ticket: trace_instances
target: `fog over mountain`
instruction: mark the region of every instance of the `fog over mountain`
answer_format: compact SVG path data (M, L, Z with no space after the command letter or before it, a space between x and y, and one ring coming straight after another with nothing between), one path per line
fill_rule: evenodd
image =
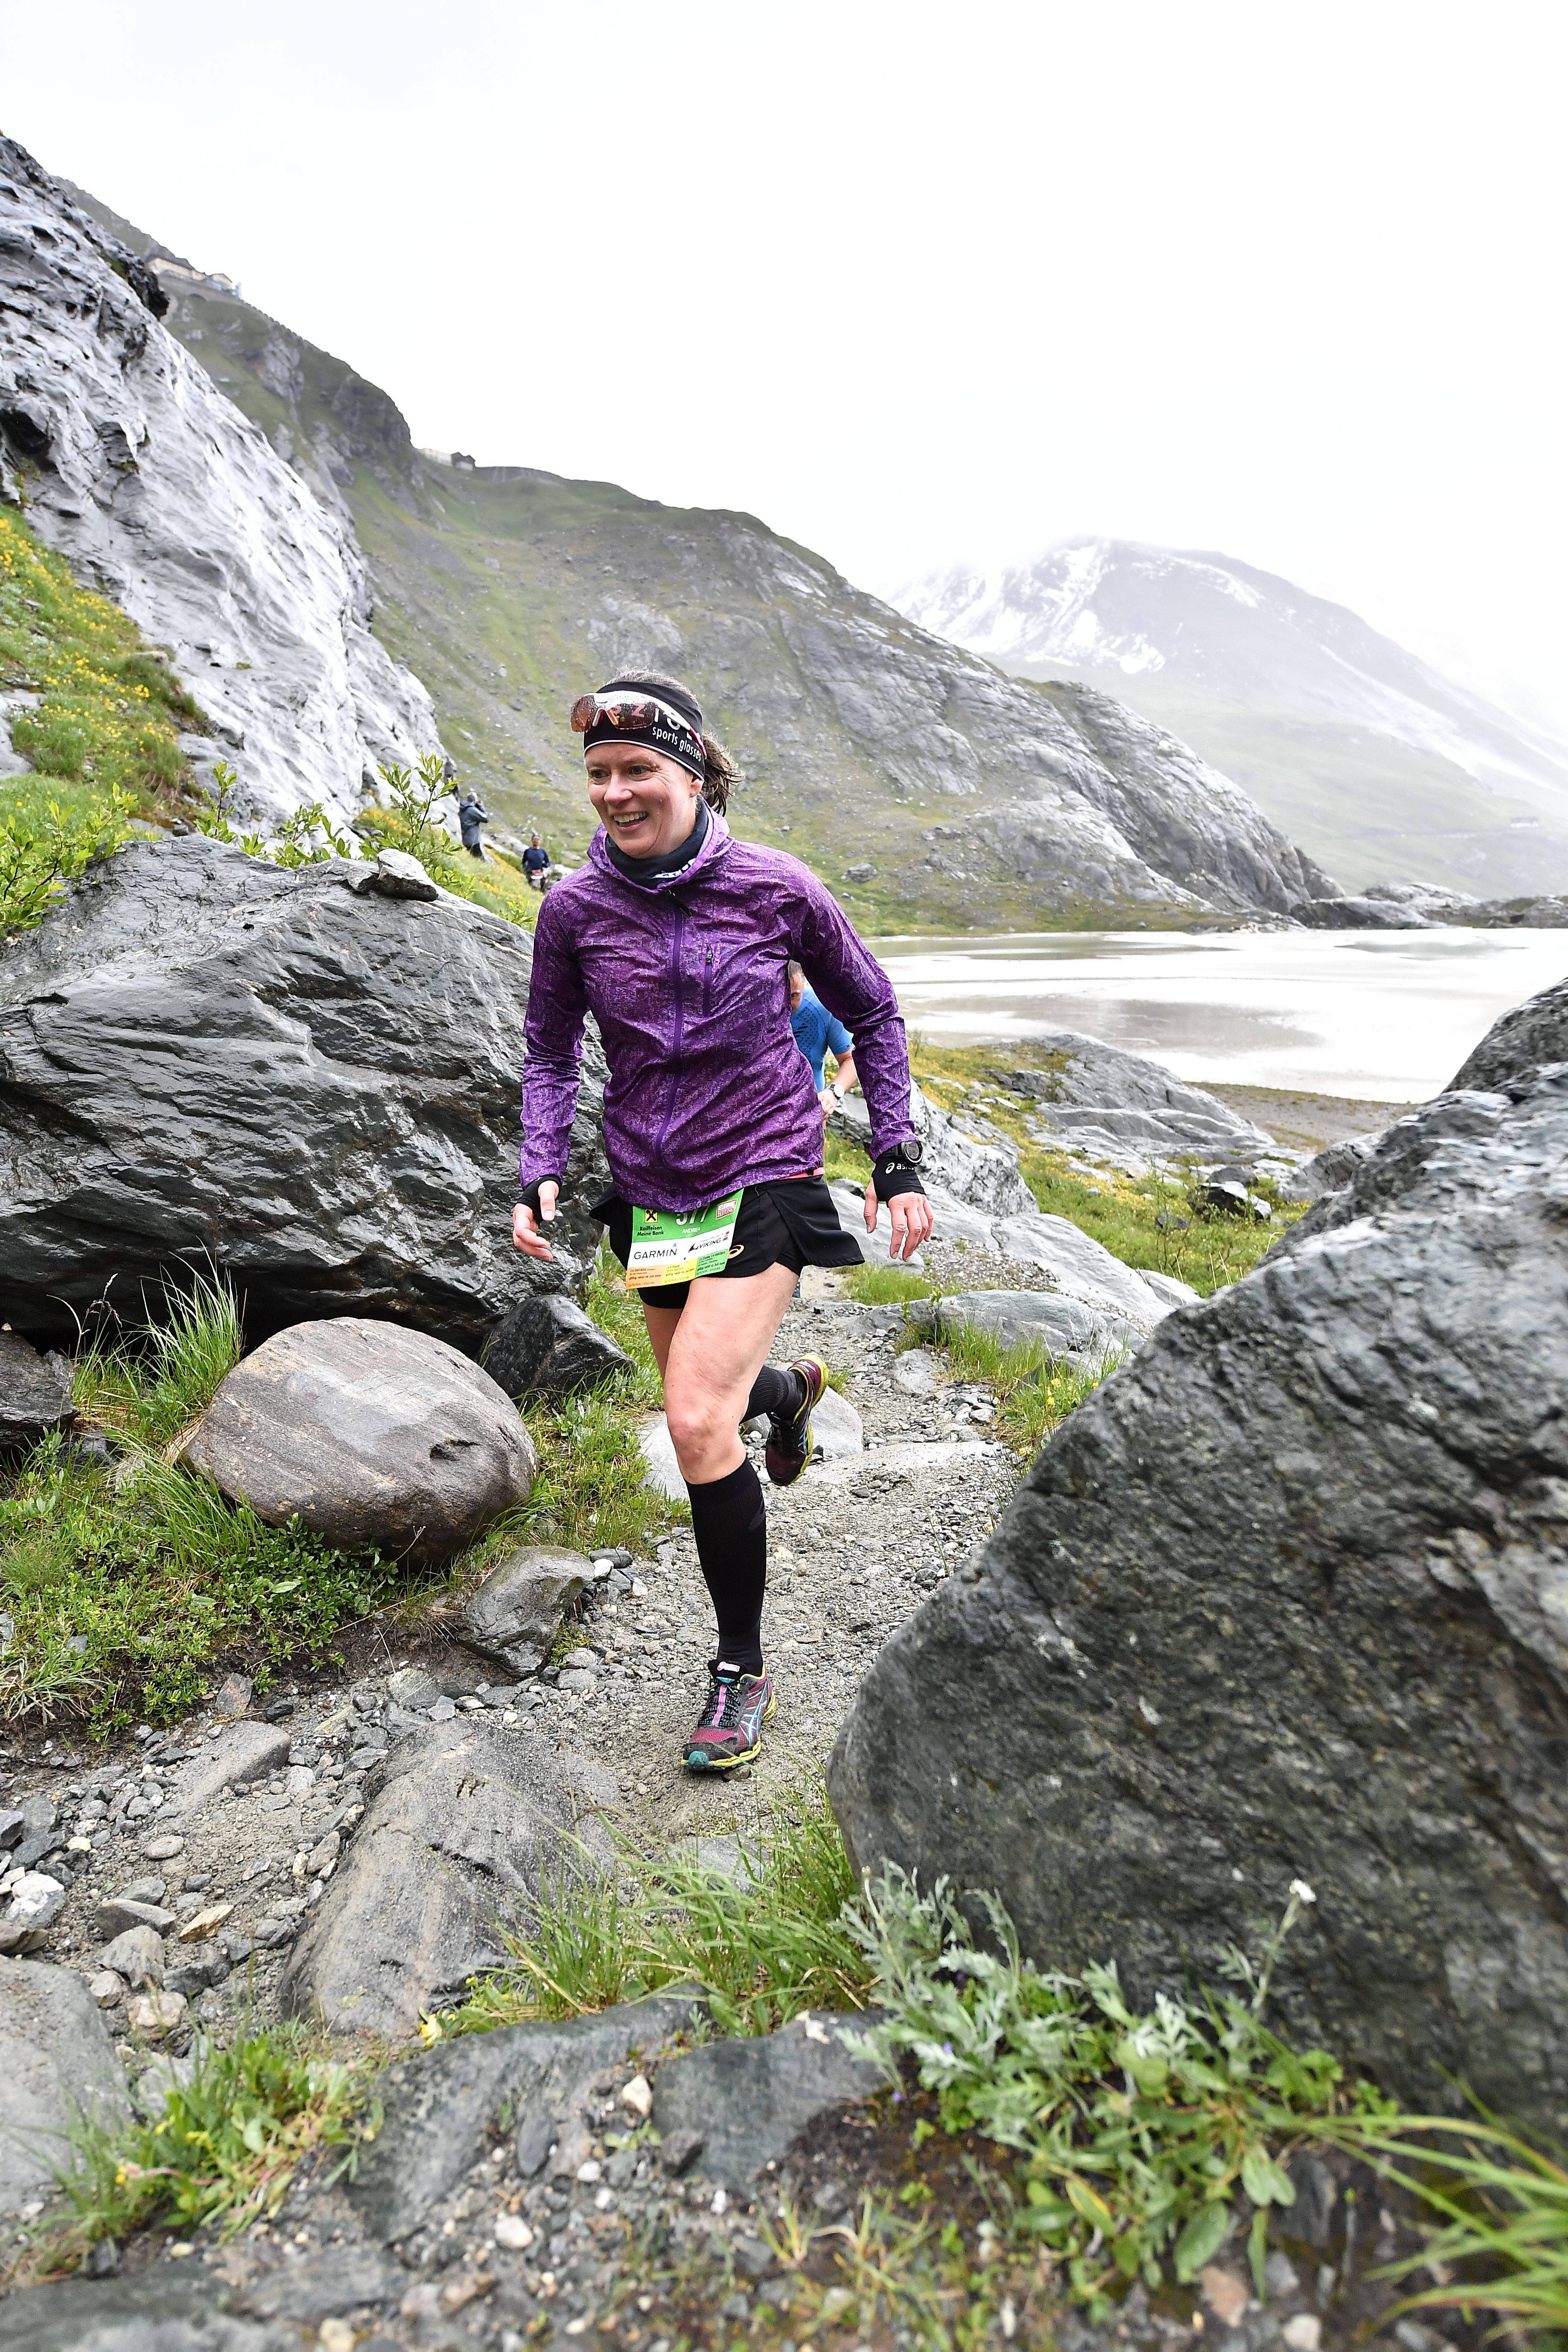
M1074 676L1102 685L1178 733L1248 790L1272 818L1352 887L1389 874L1423 875L1486 895L1568 886L1568 748L1451 680L1344 608L1228 555L1090 538L1057 547L1031 564L986 572L957 566L908 583L890 600L908 615L1026 677Z
M1015 679L858 590L828 562L743 512L667 506L614 485L416 448L396 403L352 367L245 301L228 276L201 270L83 190L57 184L61 217L74 235L95 219L121 266L152 271L164 319L144 329L149 350L182 344L237 428L248 418L257 459L301 486L368 567L378 638L429 691L446 747L503 823L542 825L557 854L581 856L593 823L565 712L584 684L628 667L674 667L688 678L745 772L738 829L805 857L868 929L1081 928L1279 916L1339 891L1241 789L1170 734L1090 686ZM17 346L18 383L32 363Z

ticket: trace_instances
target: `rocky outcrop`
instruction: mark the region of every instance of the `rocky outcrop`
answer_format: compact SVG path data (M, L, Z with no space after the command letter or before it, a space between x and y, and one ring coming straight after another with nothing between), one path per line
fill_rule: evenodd
M583 1210L604 1170L597 1115L603 1065L591 1040L555 1262L537 1268L511 1246L530 940L517 927L444 893L429 903L356 889L363 869L340 861L287 872L195 835L126 848L28 934L0 950L0 1150L9 1178L0 1210L0 1318L34 1336L62 1336L110 1283L121 1314L135 1316L142 1289L208 1261L233 1279L253 1338L304 1318L349 1313L401 1320L476 1355L500 1318L527 1294L581 1282L600 1233Z
M1277 1982L1283 2021L1419 2105L1448 2106L1462 2081L1492 2107L1559 2133L1568 2122L1568 1809L1560 1761L1568 1723L1568 1238L1560 1209L1568 1139L1568 1066L1550 1054L1568 1013L1568 987L1500 1025L1475 1059L1489 1087L1455 1089L1391 1127L1346 1187L1321 1202L1250 1276L1168 1320L1048 1443L983 1558L892 1637L864 1685L831 1759L832 1796L858 1866L882 1858L999 1892L1042 1968L1114 1958L1137 1995L1215 1976L1227 1941L1253 1937L1300 1876L1318 1896L1284 1955Z
M1152 1155L1248 1159L1270 1155L1278 1150L1272 1139L1207 1091L1180 1081L1157 1063L1075 1032L1041 1034L1034 1043L1052 1066L1009 1071L1002 1077L1008 1089L1037 1103L1032 1130L1038 1139L1100 1159L1130 1159L1142 1167Z
M386 2080L384 2124L345 2192L355 2216L374 2237L395 2244L420 2226L437 2200L489 2151L490 2126L497 2122L513 2137L518 2169L530 2179L548 2163L554 2178L568 2178L586 2155L604 2077L630 2071L629 2058L647 2059L705 2014L700 1989L676 1989L563 2023L526 2023L451 2042L392 2071Z
M580 1867L583 1854L605 1863L609 1847L595 1811L617 1797L614 1776L563 1747L508 1738L495 1727L465 1718L410 1735L395 1746L364 1782L365 1815L287 1967L279 1995L284 2012L323 2021L333 2032L405 2038L416 2032L423 2012L459 1998L469 1977L505 1963L507 1929L522 1923L545 1875Z
M429 695L372 635L369 578L353 534L159 322L167 305L155 275L75 204L16 142L0 140L0 446L11 497L25 481L29 520L42 537L162 646L209 719L239 778L244 812L271 818L318 799L344 819L356 813L382 762L408 765L439 746Z
M526 1504L538 1466L533 1443L514 1404L479 1365L430 1336L358 1318L335 1318L299 1324L271 1337L230 1370L178 1453L184 1465L274 1527L297 1519L333 1549L349 1553L371 1550L416 1569L446 1565L505 1512Z
M1543 1066L1568 1061L1568 990L1559 984L1537 993L1503 1015L1462 1065L1453 1082L1454 1088L1505 1092L1520 1083L1521 1076Z

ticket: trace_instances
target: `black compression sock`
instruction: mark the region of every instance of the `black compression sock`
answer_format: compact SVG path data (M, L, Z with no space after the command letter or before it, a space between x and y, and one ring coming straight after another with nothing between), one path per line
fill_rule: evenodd
M718 1658L743 1673L762 1673L761 1622L766 1579L766 1519L761 1486L750 1460L719 1480L688 1486L699 1562L709 1589L718 1623Z
M763 1414L780 1414L787 1417L798 1412L805 1401L805 1390L801 1376L792 1370L763 1365L753 1382L742 1421L747 1421Z

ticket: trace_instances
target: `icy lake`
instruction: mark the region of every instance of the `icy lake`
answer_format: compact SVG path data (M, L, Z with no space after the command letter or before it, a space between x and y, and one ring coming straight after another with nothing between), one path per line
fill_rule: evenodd
M1422 1100L1440 1090L1501 1012L1568 973L1568 931L1441 929L1403 932L1065 933L878 940L876 950L894 982L906 1022L939 1044L998 1043L1069 1028L1154 1057L1178 1076L1397 1102Z

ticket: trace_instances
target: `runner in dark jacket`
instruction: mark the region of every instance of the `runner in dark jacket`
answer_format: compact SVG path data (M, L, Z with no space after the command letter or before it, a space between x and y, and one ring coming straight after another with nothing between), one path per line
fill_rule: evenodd
M826 1381L817 1359L773 1368L765 1359L805 1265L858 1262L822 1178L822 1119L811 1075L790 1030L787 964L799 961L825 1004L853 1032L876 1163L865 1193L867 1231L888 1202L894 1255L910 1255L931 1231L931 1211L919 1182L905 1039L891 985L824 886L795 857L734 839L722 815L733 771L689 693L672 679L621 677L574 707L573 725L584 733L589 796L602 822L584 864L550 893L535 927L523 1090L522 1199L513 1219L517 1246L542 1258L567 1158L586 1013L594 1013L609 1064L603 1127L614 1192L594 1206L641 1298L720 1634L706 1706L683 1749L690 1769L726 1769L753 1757L775 1699L761 1646L766 1529L761 1488L738 1434L742 1419L770 1415L766 1468L774 1484L791 1484L810 1459L812 1413ZM697 1220L738 1192L739 1207L718 1219L702 1272L669 1281L670 1260L701 1244L658 1230L658 1213Z
M476 795L469 793L458 802L458 814L463 848L477 858L483 858L482 828L490 819L489 812Z

